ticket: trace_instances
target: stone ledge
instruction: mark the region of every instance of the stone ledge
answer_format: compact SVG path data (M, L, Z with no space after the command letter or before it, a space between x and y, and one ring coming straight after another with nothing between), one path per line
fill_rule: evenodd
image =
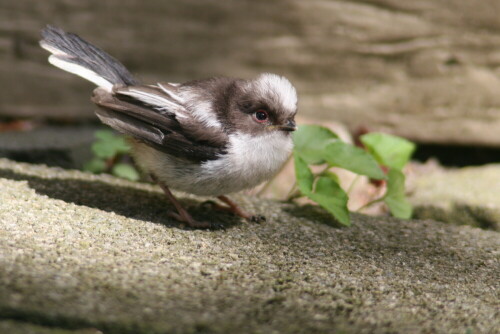
M0 314L7 319L46 326L48 333L94 329L107 333L271 333L364 333L383 332L406 333L483 333L494 332L499 325L495 288L498 284L500 243L497 232L462 226L453 226L431 221L410 221L354 215L352 228L336 228L328 225L332 220L319 210L241 196L236 196L245 206L267 215L270 222L261 225L244 223L225 215L195 209L195 214L223 222L228 229L215 231L185 230L166 217L165 212L169 207L156 187L128 182L111 177L12 162L0 158ZM183 196L183 202L197 208L200 199Z
M465 224L500 231L500 163L488 165L455 169L437 169L412 178L410 184L411 194L410 199L415 209L415 216L421 219L432 219L454 224Z

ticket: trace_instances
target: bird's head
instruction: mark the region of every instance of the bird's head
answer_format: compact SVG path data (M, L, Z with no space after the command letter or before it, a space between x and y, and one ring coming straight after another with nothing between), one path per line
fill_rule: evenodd
M233 102L233 107L238 115L237 119L233 119L238 129L244 132L253 134L268 133L271 131L278 131L287 135L296 130L295 116L297 112L297 94L293 85L284 77L274 74L265 73L252 80L243 81L240 86Z

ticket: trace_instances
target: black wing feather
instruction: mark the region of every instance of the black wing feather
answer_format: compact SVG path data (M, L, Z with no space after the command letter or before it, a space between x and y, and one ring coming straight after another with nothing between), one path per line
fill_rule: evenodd
M175 114L164 111L161 113L140 101L135 100L128 97L124 97L113 95L102 88L97 88L94 92L92 99L100 108L95 112L103 123L124 134L129 135L142 142L170 155L196 162L201 162L215 159L220 155L225 153L225 142L220 140L209 142L205 140L197 140L191 136L176 118Z

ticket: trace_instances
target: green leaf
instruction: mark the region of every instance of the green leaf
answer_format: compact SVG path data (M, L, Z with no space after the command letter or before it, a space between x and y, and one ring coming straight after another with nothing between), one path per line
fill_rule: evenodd
M113 143L114 146L116 151L121 154L125 154L130 152L131 147L128 144L123 136L116 136L116 138L114 142Z
M309 164L324 164L323 151L324 146L333 140L338 140L338 136L328 128L316 125L301 125L293 135L294 145L294 150L299 153L302 158Z
M138 181L140 176L137 170L132 166L128 164L121 163L117 163L119 164L114 165L111 171L113 175L126 179L133 181Z
M385 179L386 177L384 173L379 166L376 160L368 153L364 150L353 145L339 141L330 143L325 146L323 157L329 164L349 170L358 174L369 176L370 178L377 179Z
M320 176L324 176L330 178L335 181L335 182L340 183L340 181L338 175L334 173L329 170L328 170L321 172Z
M94 173L100 173L104 172L106 168L106 164L104 160L96 157L84 164L83 169L85 171L86 171Z
M108 144L108 142L101 141L97 141L92 144L91 148L96 157L103 158L101 159L106 159L114 157L117 153L113 146Z
M387 191L384 197L384 201L389 208L392 215L399 218L405 219L409 219L412 214L412 208L405 196L405 177L403 173L397 169L391 168L388 173Z
M315 187L314 193L306 194L310 199L316 202L330 213L342 224L346 226L351 226L350 217L348 207L347 209L348 196L336 181L329 177L319 177Z
M400 170L404 167L411 157L416 148L415 144L403 138L391 135L380 133L369 133L360 137L361 142L364 144L369 152L374 155L378 162L382 165Z
M130 147L122 136L116 135L112 132L107 130L100 130L95 133L96 138L98 139L92 146L92 150L97 157L106 159L114 157L119 154L129 153Z
M297 185L300 191L305 195L309 194L312 192L314 177L306 162L302 159L300 155L294 152L294 161L296 177L297 181Z
M350 219L347 207L348 196L339 185L336 174L329 173L324 176L319 177L313 194L314 176L304 159L298 154L294 152L295 168L298 187L301 193L317 203L329 212L342 224L348 226L350 225Z
M104 141L111 140L116 136L113 131L109 130L99 130L94 133L94 137L97 139L103 140Z

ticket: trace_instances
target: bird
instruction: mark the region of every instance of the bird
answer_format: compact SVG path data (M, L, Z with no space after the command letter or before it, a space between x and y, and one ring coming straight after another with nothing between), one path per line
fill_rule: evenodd
M97 85L90 99L97 107L95 113L100 121L128 138L134 163L160 187L177 211L168 211L169 216L192 228L212 228L214 223L195 220L169 189L191 194L218 198L224 205L211 201L214 208L231 212L249 221L264 221L265 217L248 213L226 195L246 189L252 188L274 176L290 156L293 148L292 132L297 129L295 118L297 111L297 91L288 79L280 75L262 72L251 79L246 79L218 76L179 83L163 82L144 84L134 77L123 64L107 53L73 33L66 32L58 27L47 25L41 32L40 46L51 53L48 59L49 63L63 70L81 77Z

